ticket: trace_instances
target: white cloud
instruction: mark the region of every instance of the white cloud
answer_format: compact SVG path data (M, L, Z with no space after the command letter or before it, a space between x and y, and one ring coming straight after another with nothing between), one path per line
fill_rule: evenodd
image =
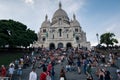
M86 0L64 0L60 2L64 3L63 4L63 9L65 9L70 17L75 13L75 14L79 14L78 13L81 9L82 8L83 8L86 3Z
M34 0L24 0L25 2L26 3L32 5L30 4L34 4Z
M91 41L91 46L95 46L99 44L96 42Z

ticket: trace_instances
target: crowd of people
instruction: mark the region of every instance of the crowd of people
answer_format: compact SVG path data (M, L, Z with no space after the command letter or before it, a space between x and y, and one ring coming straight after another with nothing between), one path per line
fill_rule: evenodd
M100 53L96 53L95 51L91 51L77 48L70 48L66 50L67 49L59 49L49 50L45 48L42 48L36 52L38 53L36 55L33 51L32 53L28 55L24 55L24 56L18 59L17 59L13 62L11 62L8 69L6 69L4 65L2 65L0 70L1 74L1 77L4 77L9 76L10 80L13 80L13 76L14 76L16 70L16 73L19 78L19 80L22 80L23 71L25 69L28 67L31 67L32 71L29 74L29 80L56 80L56 76L55 78L57 72L55 71L56 65L60 64L61 65L62 65L61 69L59 73L59 80L68 80L66 74L68 72L73 73L71 72L75 72L79 74L77 75L85 74L86 76L86 80L95 80L93 76L93 67L95 67L97 69L95 73L96 73L97 78L100 80L111 80L114 78L111 76L111 72L106 68L113 65L115 65L115 58L114 54L110 53L109 55L105 55ZM117 73L116 71L118 80L120 80L120 71L118 67ZM40 74L38 74L36 73L36 69L42 69L42 73L41 71ZM75 80L79 80L81 79L77 79ZM7 74L8 72L8 76ZM107 57L109 58L106 58Z
M43 68L43 73L40 74L40 80L55 80L55 72L57 71L54 71L54 66L58 64L64 65L62 64L65 63L65 66L61 67L59 78L61 80L67 80L66 73L68 72L72 72L70 73L77 71L79 75L80 74L84 73L87 77L85 78L88 80L94 80L92 71L92 67L94 67L98 69L96 72L96 76L98 76L98 79L101 80L112 80L112 77L110 71L105 67L108 67L114 65L115 65L115 58L114 54L111 53L108 55L107 56L99 53L97 53L93 51L93 52L86 50L84 50L76 48L71 48L66 51L67 50L62 49L52 50L50 51L44 48L43 50L38 53L40 53L39 57L40 59L40 63L42 63L38 66ZM119 71L117 72L118 78L118 80L119 80L120 76ZM48 77L52 79L47 79L47 75L48 75L50 76ZM108 59L105 58L108 56Z

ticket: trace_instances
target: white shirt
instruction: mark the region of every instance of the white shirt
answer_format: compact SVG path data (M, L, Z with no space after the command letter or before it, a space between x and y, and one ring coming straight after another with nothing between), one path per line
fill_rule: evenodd
M36 73L32 71L33 72L30 72L29 76L29 80L37 80L37 74Z
M13 74L14 73L14 69L15 68L11 67L9 69L9 74Z

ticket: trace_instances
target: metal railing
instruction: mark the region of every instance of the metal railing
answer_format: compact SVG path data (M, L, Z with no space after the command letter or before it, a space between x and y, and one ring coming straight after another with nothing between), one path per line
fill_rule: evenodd
M9 77L0 77L0 80L9 80Z

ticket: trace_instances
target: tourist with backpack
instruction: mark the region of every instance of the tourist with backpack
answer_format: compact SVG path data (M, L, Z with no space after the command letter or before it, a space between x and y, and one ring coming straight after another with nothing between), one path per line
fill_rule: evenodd
M49 72L47 72L47 69L45 65L43 68L43 71L40 75L40 80L51 80L51 78Z

